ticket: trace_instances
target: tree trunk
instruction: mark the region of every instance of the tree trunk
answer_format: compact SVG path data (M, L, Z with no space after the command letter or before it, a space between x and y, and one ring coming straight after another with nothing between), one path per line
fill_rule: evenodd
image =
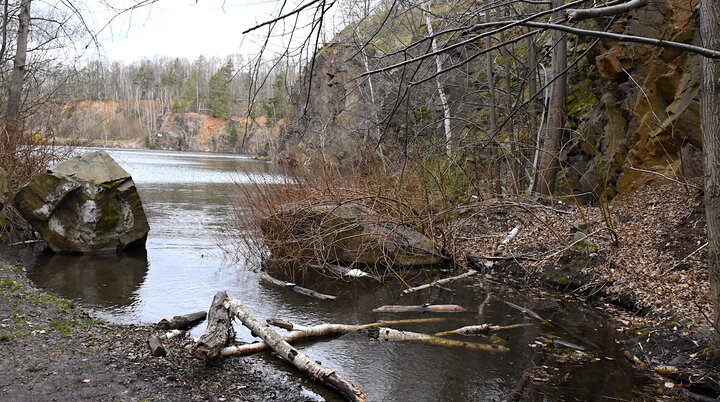
M451 121L450 108L441 80L441 76L436 77L436 86L443 110L443 116L445 139L446 156L450 159L452 158L452 151L453 147L452 140ZM431 46L433 53L438 51L437 41L433 36L434 34L432 24L428 13L423 10L428 36L431 37ZM435 56L436 69L439 74L443 69L441 58L441 55Z
M565 33L553 29L552 36L552 41L555 45L552 55L552 76L554 80L551 85L550 92L550 103L548 116L547 133L543 145L539 167L538 178L535 184L535 191L545 195L551 195L554 190L554 185L559 168L559 154L565 119L565 106L567 95L567 77L564 71L567 66L567 55ZM562 12L554 12L552 19L555 23L563 18ZM563 0L553 0L552 7L556 8L563 5Z
M707 58L702 59L702 77L700 93L701 115L701 129L703 144L703 153L705 168L704 194L708 242L708 261L709 279L714 310L713 317L713 323L716 331L715 342L720 345L720 286L720 60ZM716 0L700 0L700 32L704 47L714 50L720 50L720 3Z
M488 51L486 55L486 77L488 81L488 94L489 120L490 128L489 133L491 137L496 136L497 126L497 120L494 77L493 66L493 59L492 52ZM492 176L490 180L492 184L492 192L496 195L502 194L501 167L501 150L497 141L492 138L493 145L492 149L494 150L492 160ZM485 37L485 46L488 50L492 45L491 36ZM486 21L491 22L490 11L486 12Z
M368 398L365 393L334 371L323 366L314 361L307 355L299 351L283 340L283 338L273 330L265 323L260 321L250 313L246 306L236 300L229 301L229 309L230 313L238 318L242 324L252 331L255 335L259 337L283 359L314 380L322 383L333 388L348 401L364 401Z
M22 131L21 103L26 67L27 46L30 26L30 14L31 0L22 0L20 7L18 32L17 36L16 51L13 66L13 71L10 79L6 117L6 127L7 135L17 140Z

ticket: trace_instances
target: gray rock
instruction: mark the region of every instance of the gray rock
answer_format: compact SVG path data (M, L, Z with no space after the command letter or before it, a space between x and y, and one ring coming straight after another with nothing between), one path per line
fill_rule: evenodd
M5 171L0 166L0 211L2 211L6 202L8 189L7 188L7 177Z
M145 243L149 227L136 187L129 173L121 167L105 151L93 151L81 155L50 168L47 173L37 175L18 191L13 200L14 205L22 215L40 234L54 252L79 254L101 252L114 252Z
M422 266L440 264L446 260L428 237L409 227L382 216L369 209L357 204L329 205L300 206L261 221L261 228L271 252L276 257L294 256L290 258L318 259L349 264L357 263L390 267Z

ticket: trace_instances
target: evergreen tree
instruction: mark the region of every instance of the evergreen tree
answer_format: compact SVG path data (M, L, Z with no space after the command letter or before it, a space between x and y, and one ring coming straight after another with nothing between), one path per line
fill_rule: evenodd
M185 86L180 96L173 101L172 106L172 111L176 113L192 111L197 111L198 98L197 100L198 92L198 74L194 71L188 78L185 84Z
M277 73L273 82L273 95L265 102L262 105L269 119L276 120L283 116L287 103L287 93L285 84L286 78L286 72L282 71Z
M209 95L208 106L210 110L210 114L215 117L229 118L232 110L232 96L231 85L233 66L233 62L229 60L222 68L212 75L209 81Z

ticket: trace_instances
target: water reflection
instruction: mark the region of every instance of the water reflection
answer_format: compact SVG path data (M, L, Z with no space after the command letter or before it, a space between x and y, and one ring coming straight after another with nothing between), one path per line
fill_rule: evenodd
M477 316L477 307L485 298L485 290L469 287L470 281L459 281L448 286L455 291L420 292L398 298L399 284L378 284L374 282L340 283L307 276L305 285L318 291L339 296L331 303L305 298L295 293L261 284L252 267L227 263L218 247L236 241L222 231L233 213L232 201L239 209L238 186L260 176L265 184L282 180L274 165L238 156L131 150L110 150L111 156L134 177L151 227L146 245L147 253L112 256L57 256L27 251L24 257L30 278L39 286L94 307L100 317L123 323L152 323L169 316L207 309L216 291L226 289L231 297L240 298L259 318L276 317L306 325L322 323L365 323L398 316L372 313L372 309L385 304L458 304L470 309L467 313L451 315L442 323L406 325L398 329L427 333L432 333L486 322L499 325L527 322L527 318L501 301L508 300L528 307L564 327L551 329L556 337L588 347L588 339L594 344L593 352L610 358L577 367L569 367L567 387L541 391L552 399L586 400L599 393L614 398L631 398L637 379L615 344L614 328L603 326L600 319L567 304L528 300L520 295L502 295L499 288L491 290L495 296L482 318ZM326 342L316 342L300 346L309 355L341 373L367 392L370 400L500 400L522 377L523 370L534 366L535 350L527 346L550 329L535 325L507 331L501 334L511 352L495 354L419 344L378 342L363 334L352 334ZM237 340L253 341L247 329L236 325ZM288 368L268 354L259 356L281 371ZM491 342L488 338L461 339L473 342ZM320 388L313 390L332 399L333 395ZM192 332L197 337L205 328L201 325ZM410 315L401 318L424 318L428 315Z
M46 252L39 255L33 265L28 271L28 276L34 283L43 288L52 289L63 296L101 307L118 307L130 305L133 301L134 294L143 282L148 271L148 261L146 249L141 248L136 249L116 255L86 255L82 256L68 255L58 255Z

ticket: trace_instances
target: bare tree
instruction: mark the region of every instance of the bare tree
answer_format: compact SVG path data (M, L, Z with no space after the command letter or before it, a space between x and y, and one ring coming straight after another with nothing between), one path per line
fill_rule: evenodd
M708 242L708 270L714 308L713 322L716 332L716 346L720 345L720 60L704 58L702 64L702 77L700 93L701 115L701 130L703 142L703 151L705 175L704 194ZM700 29L703 47L714 50L720 50L720 2L713 0L700 0Z
M27 49L28 39L30 28L30 14L31 0L22 0L20 8L19 21L17 35L16 48L13 66L13 72L9 83L8 100L6 114L6 126L5 124L6 135L16 138L21 134L23 122L21 115L21 105L26 69Z

